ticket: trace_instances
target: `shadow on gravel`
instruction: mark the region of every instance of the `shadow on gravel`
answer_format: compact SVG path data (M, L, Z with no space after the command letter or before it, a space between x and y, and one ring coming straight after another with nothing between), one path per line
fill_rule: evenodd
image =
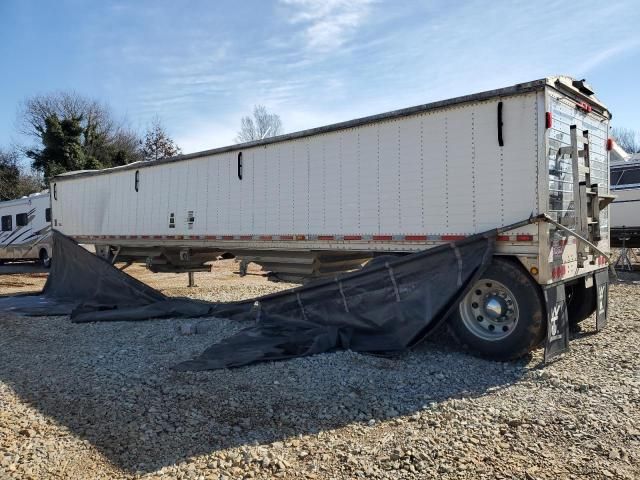
M451 398L479 396L516 382L525 372L526 361L505 364L481 360L448 348L444 334L400 358L388 359L343 352L213 372L181 373L166 368L176 363L178 351L188 357L201 346L188 348L197 340L205 347L212 339L176 336L172 321L110 325L72 325L67 318L3 318L0 314L0 327L4 332L0 344L0 379L11 387L20 398L80 438L89 441L115 465L129 472L151 472L188 458L232 447L267 443L332 429L358 422L366 426L371 419L380 420L408 415Z

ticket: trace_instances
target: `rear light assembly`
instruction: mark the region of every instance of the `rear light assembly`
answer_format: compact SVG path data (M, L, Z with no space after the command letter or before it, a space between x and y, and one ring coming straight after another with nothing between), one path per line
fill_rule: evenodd
M552 128L553 122L552 113L550 112L546 112L545 117L545 123L546 129L548 129Z
M579 102L576 107L588 113L592 111L592 109L591 105L586 102Z
M606 149L607 151L611 151L613 148L613 140L612 138L608 138L606 141Z

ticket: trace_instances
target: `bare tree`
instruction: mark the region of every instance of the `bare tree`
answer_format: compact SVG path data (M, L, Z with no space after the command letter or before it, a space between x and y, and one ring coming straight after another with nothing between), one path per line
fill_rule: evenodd
M144 160L149 161L170 157L180 154L181 150L167 134L162 124L160 119L156 116L152 121L146 132L144 139L143 150Z
M632 154L635 153L640 153L640 134L632 129L621 127L613 127L612 130L612 135L620 147L627 152Z
M237 143L249 142L279 135L283 132L282 123L279 115L268 112L265 106L261 105L255 105L253 112L253 118L247 115L241 119L241 128L236 138Z

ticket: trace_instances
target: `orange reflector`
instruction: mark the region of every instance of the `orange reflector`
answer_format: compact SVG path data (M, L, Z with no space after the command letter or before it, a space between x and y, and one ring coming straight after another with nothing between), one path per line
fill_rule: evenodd
M522 234L524 235L517 235L516 240L519 241L533 241L533 235L526 235Z

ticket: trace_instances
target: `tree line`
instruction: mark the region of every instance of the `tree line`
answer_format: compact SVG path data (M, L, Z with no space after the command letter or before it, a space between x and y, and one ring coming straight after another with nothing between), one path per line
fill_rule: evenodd
M107 105L74 92L57 92L27 98L18 109L18 131L30 144L0 148L0 202L44 190L52 177L69 171L111 168L138 161L150 161L175 156L182 153L181 149L168 134L159 117L155 117L142 135L133 129L124 120L118 120ZM236 138L236 142L248 142L282 134L282 123L279 116L268 112L264 106L256 105L252 116L241 118L241 127Z

